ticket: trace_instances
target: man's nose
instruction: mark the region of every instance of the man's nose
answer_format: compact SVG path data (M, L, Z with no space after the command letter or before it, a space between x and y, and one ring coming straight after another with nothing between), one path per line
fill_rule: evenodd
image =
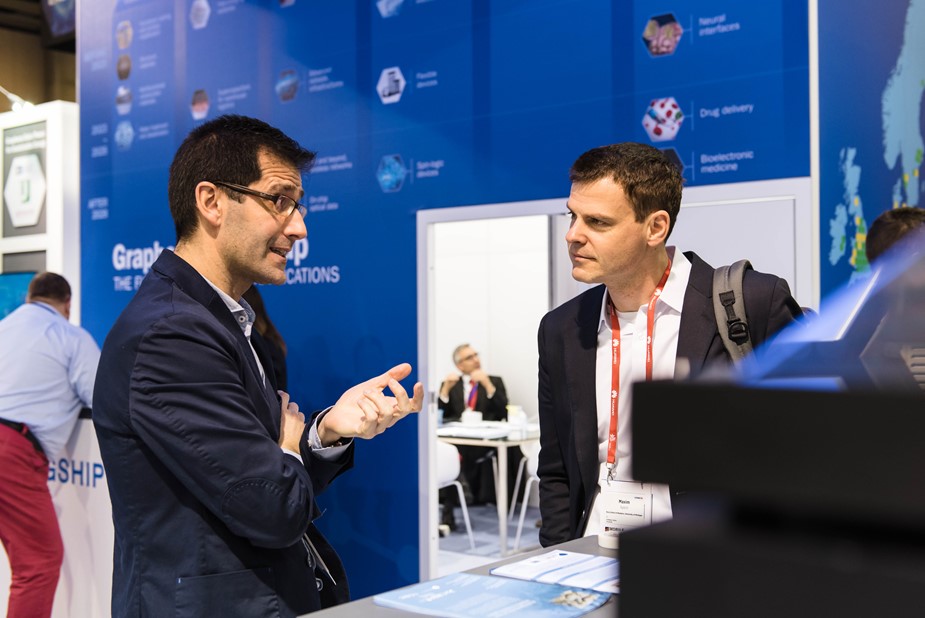
M565 240L569 243L578 242L583 236L583 230L580 229L580 224L577 220L572 222L571 222L565 236Z
M287 237L298 239L306 238L307 234L307 227L303 217L296 209L287 220L284 230Z

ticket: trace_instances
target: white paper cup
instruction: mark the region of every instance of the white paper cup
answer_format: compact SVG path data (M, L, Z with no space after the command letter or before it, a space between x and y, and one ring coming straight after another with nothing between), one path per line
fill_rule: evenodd
M481 412L469 410L467 410L462 413L461 418L461 422L468 424L473 423L478 423L482 421L483 416Z
M611 549L618 549L619 545L619 533L616 531L607 531L599 534L598 537L598 543L600 547Z

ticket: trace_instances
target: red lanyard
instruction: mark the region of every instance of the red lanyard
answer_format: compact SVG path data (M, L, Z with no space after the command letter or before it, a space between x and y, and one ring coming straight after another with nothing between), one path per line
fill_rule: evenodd
M608 305L610 312L612 331L612 377L611 406L607 461L611 474L615 468L618 425L618 404L620 388L620 326L617 312L608 296ZM646 380L652 380L653 362L653 336L656 304L666 284L671 268L671 260L670 260L661 279L657 285L648 304L647 315L646 360Z

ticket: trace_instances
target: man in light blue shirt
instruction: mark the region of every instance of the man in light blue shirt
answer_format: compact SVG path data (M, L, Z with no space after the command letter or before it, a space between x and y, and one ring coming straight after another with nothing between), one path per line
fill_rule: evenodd
M63 556L63 548L57 519L47 484L49 461L58 455L68 440L82 407L91 405L100 350L93 338L84 330L69 323L71 292L68 282L58 274L45 272L36 275L30 283L25 304L0 321L0 537L10 559L12 579L7 616L50 616Z

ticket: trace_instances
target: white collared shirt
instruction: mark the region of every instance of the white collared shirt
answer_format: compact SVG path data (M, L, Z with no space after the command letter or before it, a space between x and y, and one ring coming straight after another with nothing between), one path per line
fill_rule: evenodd
M213 288L223 301L241 328L251 348L252 353L255 359L261 378L265 382L266 378L264 369L251 341L251 334L255 319L255 313L246 301L242 298L240 302L236 301L226 293L211 282L207 278L203 277L209 285Z
M648 303L645 303L635 312L618 312L620 327L620 389L618 397L618 431L615 479L620 480L634 480L631 473L632 465L631 441L632 383L645 380L645 366ZM682 308L691 270L691 262L673 247L667 247L672 263L668 279L655 307L655 320L652 338L653 366L652 379L674 378ZM610 422L610 397L612 374L612 332L607 300L608 294L605 290L598 326L595 384L598 423L599 463L606 463ZM653 485L652 522L671 518L670 496L667 485ZM601 530L596 499L584 535L598 534Z

